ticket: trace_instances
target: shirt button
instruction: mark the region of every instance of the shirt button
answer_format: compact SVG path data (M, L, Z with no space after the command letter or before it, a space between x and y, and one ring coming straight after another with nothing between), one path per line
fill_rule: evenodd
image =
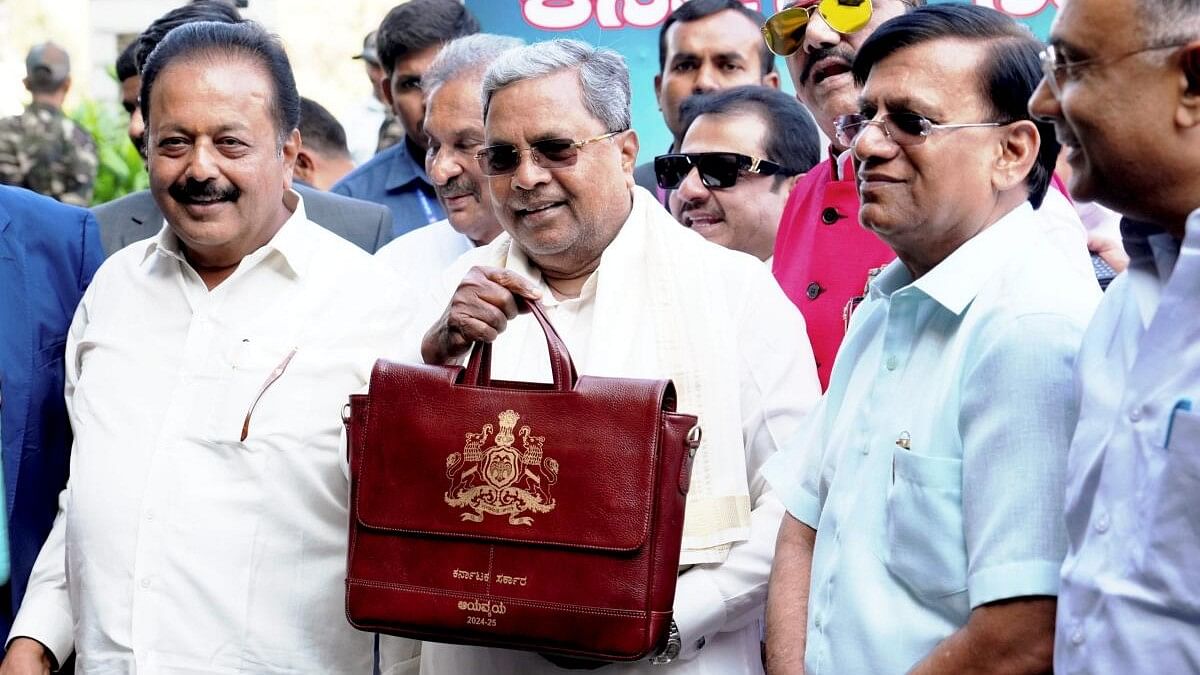
M151 584L151 580L148 578L143 578L139 584L142 589L148 589Z
M898 366L898 358L894 355L889 355L886 360L885 366L888 371L894 371Z
M1072 644L1076 646L1082 645L1085 641L1085 637L1081 629L1076 629L1072 634L1070 639Z
M1131 410L1129 417L1131 422L1135 423L1139 422L1142 418L1143 414L1143 409L1140 407L1136 407Z
M812 282L807 286L806 295L809 300L815 300L825 289L820 286L817 282Z
M155 515L153 511L152 510L148 510L145 515L146 520L149 521L153 521L155 517Z
M834 207L828 207L823 209L821 215L821 221L828 226L833 224L843 217Z
M1109 518L1106 513L1101 512L1097 518L1094 527L1095 531L1099 533L1104 533L1108 530L1110 523Z

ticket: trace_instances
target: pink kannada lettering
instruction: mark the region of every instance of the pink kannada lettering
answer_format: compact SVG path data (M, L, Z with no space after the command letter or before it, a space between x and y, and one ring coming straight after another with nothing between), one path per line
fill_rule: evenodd
M998 10L1014 17L1024 17L1035 16L1050 7L1058 8L1059 0L974 0L975 5Z
M522 4L522 15L527 24L539 29L554 31L565 31L577 29L594 19L601 28L608 29L633 28L651 28L661 25L667 17L688 0L519 0ZM770 4L769 0L763 3L756 0L742 0L744 5L758 11L761 4ZM777 4L788 0L776 0Z

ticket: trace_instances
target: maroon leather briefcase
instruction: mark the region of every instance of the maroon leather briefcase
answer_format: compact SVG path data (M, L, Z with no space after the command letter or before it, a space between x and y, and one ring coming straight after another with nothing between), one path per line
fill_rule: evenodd
M466 367L398 364L382 360L375 365L368 394L351 397L347 415L351 476L350 531L346 598L348 621L359 629L430 641L530 650L585 659L636 660L654 652L670 626L691 460L700 439L696 417L674 412L675 394L671 381L577 377L565 346L535 303L532 312L547 335L553 385L490 380L491 345L476 345Z

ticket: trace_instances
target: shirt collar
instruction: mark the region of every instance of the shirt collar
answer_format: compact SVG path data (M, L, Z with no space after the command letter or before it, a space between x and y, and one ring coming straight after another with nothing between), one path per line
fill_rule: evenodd
M1167 282L1183 249L1196 253L1200 247L1200 208L1190 214L1187 220L1184 242L1180 242L1160 227L1149 223L1126 218L1121 221L1122 242L1130 259L1130 267L1152 275L1163 285Z
M432 184L425 172L423 165L417 162L409 151L409 145L406 138L402 138L395 146L397 150L391 159L386 180L385 189L390 191L402 188L414 181L420 181L432 188Z
M993 275L1011 257L1029 245L1031 237L1036 237L1035 212L1027 201L961 245L946 258L914 282L910 273L900 260L893 261L870 285L870 294L873 299L886 296L910 286L924 294L954 314L959 315L966 309Z
M302 197L292 189L284 194L285 205L291 210L291 214L280 229L268 243L247 255L242 261L253 264L263 259L272 252L278 252L296 276L303 276L309 268L313 250L313 242L310 238L303 236L303 231L309 223ZM164 218L162 226L157 235L145 241L141 261L142 265L155 254L181 262L186 263L180 241Z

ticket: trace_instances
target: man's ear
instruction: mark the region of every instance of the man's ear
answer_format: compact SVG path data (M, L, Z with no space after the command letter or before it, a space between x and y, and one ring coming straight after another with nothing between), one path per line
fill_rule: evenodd
M1183 128L1191 128L1200 125L1200 42L1195 42L1185 46L1181 54L1180 96L1175 118L1176 124Z
M997 190L1002 192L1024 184L1027 176L1037 161L1041 142L1039 131L1034 122L1027 120L1021 120L1001 128L1004 132L994 166L993 183Z
M635 184L633 177L634 169L636 165L637 157L640 147L640 143L636 131L629 129L618 136L619 147L622 168L625 174L627 184L632 189Z
M301 135L299 129L293 129L284 142L281 149L281 155L285 170L285 187L290 188L297 163L298 157L301 151L302 143Z
M394 99L391 84L391 75L386 71L380 81L381 85L380 88L383 96L384 102L390 110L394 111Z
M806 174L802 173L791 176L786 176L781 187L785 194L790 194L799 180L803 178Z
M308 149L302 147L297 155L293 172L294 179L313 185L316 172L316 159Z
M761 83L764 86L775 89L779 89L781 81L778 72L773 70L762 78Z
M660 95L661 95L662 79L661 73L654 76L654 90L656 102L660 111L662 111L662 107Z

